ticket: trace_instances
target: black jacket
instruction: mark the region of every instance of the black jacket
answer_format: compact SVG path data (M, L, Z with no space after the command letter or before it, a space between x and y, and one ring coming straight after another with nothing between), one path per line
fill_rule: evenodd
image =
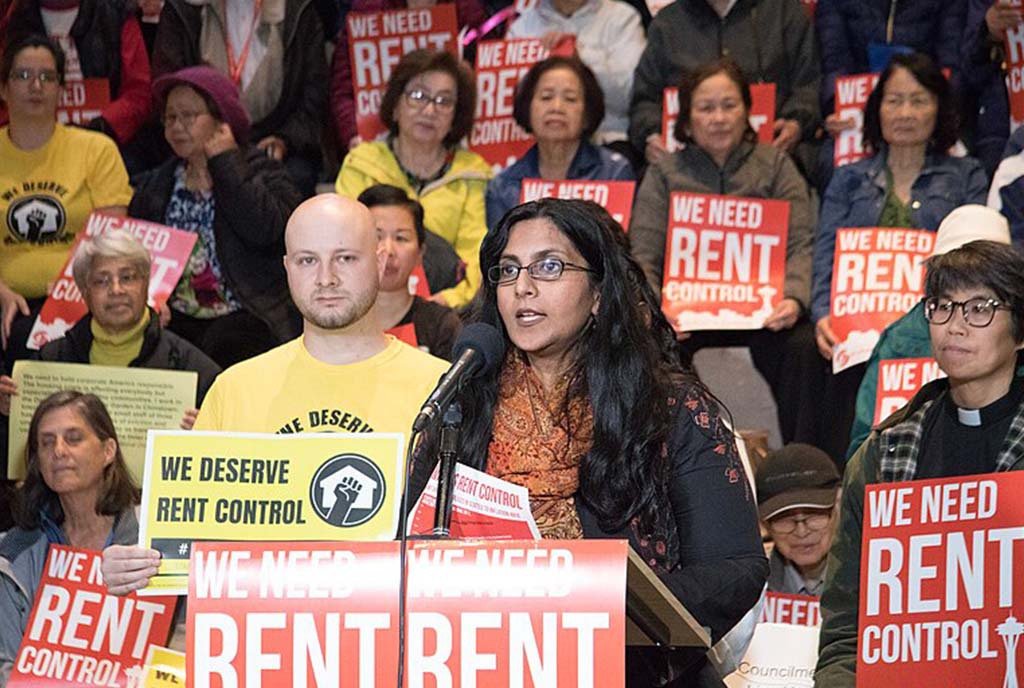
M322 123L327 119L327 93L328 71L324 49L324 34L316 8L311 0L287 0L281 34L284 45L284 80L278 105L263 120L253 123L252 135L254 143L269 135L276 135L285 140L290 154L320 161L320 134ZM199 44L202 27L202 8L182 0L166 0L160 19L160 25L152 55L153 78L187 67L202 64Z
M130 363L129 367L184 371L198 372L197 397L196 403L198 408L221 369L216 363L194 345L175 334L160 327L158 314L150 311L150 319L143 336L143 344L139 355ZM40 350L38 356L41 361L88 364L93 338L91 327L92 315L87 313L62 338L51 341Z
M214 231L217 255L226 280L245 308L264 321L280 342L288 341L301 333L301 319L290 298L282 257L284 253L284 231L288 217L301 201L301 195L291 182L284 167L251 145L223 153L207 160L212 179L215 208ZM162 223L174 186L174 171L180 160L173 157L157 168L135 180L135 193L127 211L131 217Z

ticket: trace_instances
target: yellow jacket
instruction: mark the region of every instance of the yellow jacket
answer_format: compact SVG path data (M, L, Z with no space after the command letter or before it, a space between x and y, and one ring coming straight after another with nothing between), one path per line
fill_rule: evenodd
M411 186L385 141L362 143L347 154L336 182L337 194L355 198L364 190L376 184L389 184L404 189L410 197L419 201L424 207L426 227L450 243L467 266L465 279L455 287L440 292L450 307L462 306L472 299L480 285L479 248L486 231L485 202L485 188L493 174L491 168L478 154L461 148L457 148L450 168L442 178L428 184L418 194Z

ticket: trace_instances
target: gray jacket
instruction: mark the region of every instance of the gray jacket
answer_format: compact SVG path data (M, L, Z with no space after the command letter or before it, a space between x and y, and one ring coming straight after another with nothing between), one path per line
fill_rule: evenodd
M634 77L630 111L629 140L642 152L648 135L660 131L663 89L667 86L678 86L683 69L692 69L726 54L735 60L751 83L763 81L776 83L776 113L778 117L799 121L804 139L813 137L820 115L818 96L820 77L820 61L812 27L798 0L738 0L724 19L704 0L677 0L658 13L649 27L647 46L640 58Z
M26 530L15 528L5 534L0 544L0 688L6 685L18 653L35 600L36 591L43 574L50 543L42 529ZM131 508L126 510L116 519L111 544L135 544L138 540L138 522L135 510Z
M809 303L813 236L816 219L816 207L806 183L793 162L786 154L770 146L744 141L733 151L723 168L719 168L709 155L697 146L690 145L649 167L637 193L630 225L630 237L633 255L643 269L655 293L661 294L665 245L671 193L675 191L729 195L790 201L790 216L786 255L785 297L796 299L805 310Z

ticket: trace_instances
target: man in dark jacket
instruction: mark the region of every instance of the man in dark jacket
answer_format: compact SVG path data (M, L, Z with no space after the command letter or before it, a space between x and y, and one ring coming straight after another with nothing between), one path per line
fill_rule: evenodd
M776 83L776 115L774 145L792 153L799 142L812 140L819 122L818 91L820 79L819 61L811 24L798 0L738 0L733 4L716 0L678 0L658 13L649 27L648 43L635 71L630 110L630 141L653 163L666 151L660 141L663 89L678 85L682 73L727 54L737 62L750 82Z
M209 64L233 79L241 92L245 106L253 121L253 142L270 157L284 162L297 186L306 194L312 193L321 156L320 136L321 124L326 118L328 72L324 47L324 33L313 0L265 0L260 4L214 2L210 0L167 0L163 9L152 57L154 78L194 65ZM231 40L238 32L225 28L235 22L254 28L240 33L250 39L242 45L234 45ZM246 17L235 14L247 6L250 14ZM255 6L260 13L258 20L253 14Z
M90 311L61 338L50 342L38 354L43 361L190 371L198 373L197 407L220 371L219 366L192 344L161 327L159 316L146 304L151 262L149 252L134 238L122 231L99 235L82 243L73 265L74 279ZM0 378L0 414L8 415L11 395L18 390L10 377L4 376ZM195 415L194 410L186 414L183 425L190 427Z

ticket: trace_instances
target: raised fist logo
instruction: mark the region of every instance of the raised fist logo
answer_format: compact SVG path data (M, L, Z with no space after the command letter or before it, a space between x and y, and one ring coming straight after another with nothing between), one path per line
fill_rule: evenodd
M36 195L22 198L11 204L7 213L7 222L10 232L17 243L26 242L37 244L51 243L63 238L66 222L65 208L51 196Z
M330 458L317 470L310 484L310 498L314 510L321 519L335 527L353 527L369 521L380 509L384 501L386 487L383 473L372 460L357 454L341 454Z

